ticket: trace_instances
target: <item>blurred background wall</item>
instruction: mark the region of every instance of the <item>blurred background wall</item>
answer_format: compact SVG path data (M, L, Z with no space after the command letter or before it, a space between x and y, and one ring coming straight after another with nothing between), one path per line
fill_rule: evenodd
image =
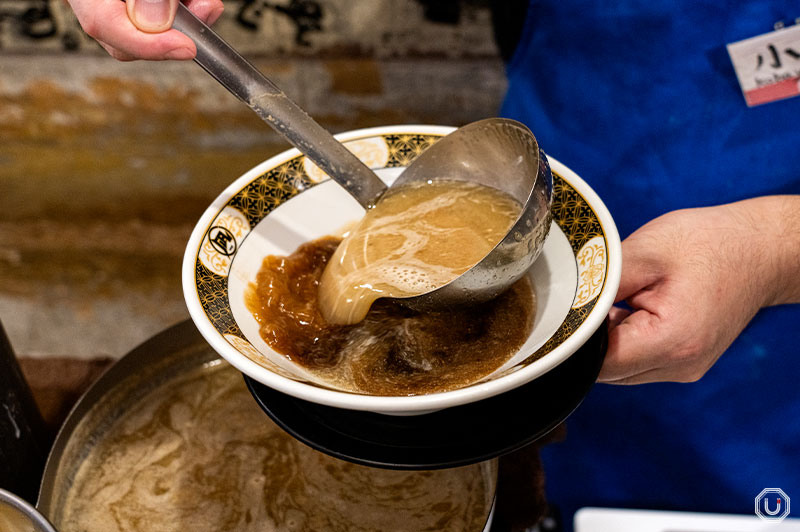
M165 327L187 318L180 284L180 266L186 240L203 210L224 187L250 167L289 146L194 63L118 63L85 35L63 0L0 0L0 318L18 355L35 360L117 358ZM505 88L503 67L493 35L489 0L227 0L225 13L215 28L331 132L385 124L416 123L458 125L496 114Z

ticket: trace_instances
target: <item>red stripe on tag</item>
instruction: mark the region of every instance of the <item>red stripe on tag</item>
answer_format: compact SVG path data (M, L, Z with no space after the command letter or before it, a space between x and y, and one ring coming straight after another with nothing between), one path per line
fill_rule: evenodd
M745 92L745 98L748 106L754 106L770 102L795 96L800 94L800 77L795 77Z

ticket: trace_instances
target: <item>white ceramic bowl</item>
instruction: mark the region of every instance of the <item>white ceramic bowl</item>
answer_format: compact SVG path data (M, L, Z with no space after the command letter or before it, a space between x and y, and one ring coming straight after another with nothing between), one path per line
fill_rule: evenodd
M334 407L402 415L420 414L485 399L532 381L567 359L603 324L618 289L621 270L621 250L618 232L606 207L590 187L564 165L550 157L554 186L553 225L540 257L528 272L536 292L536 312L532 333L515 356L482 381L457 390L426 395L389 397L363 395L331 389L305 370L269 348L258 334L258 325L244 304L245 288L253 281L265 255L290 253L303 243L335 232L364 215L358 203L294 148L259 164L230 184L205 212L192 233L184 257L182 276L185 297L191 317L203 336L220 355L245 374L266 385L295 397ZM381 127L349 132L336 136L390 184L413 158L454 128L441 126L406 125Z

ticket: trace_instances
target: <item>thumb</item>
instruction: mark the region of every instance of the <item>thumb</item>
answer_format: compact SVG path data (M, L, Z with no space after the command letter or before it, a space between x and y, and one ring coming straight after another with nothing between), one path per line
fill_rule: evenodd
M618 381L648 372L658 368L662 358L660 351L663 333L660 329L660 318L647 310L642 309L629 314L619 325L610 330L608 350L598 380L600 382L609 382Z
M149 33L159 33L170 29L173 23L179 0L126 0L128 16L133 24L141 31Z
M608 350L598 381L607 382L625 379L647 372L658 367L658 359L653 352L662 334L660 319L657 313L653 312L651 299L648 293L660 283L662 275L658 262L647 250L652 248L644 243L647 239L639 238L635 232L622 243L622 268L620 285L614 302L628 301L633 308L632 312L615 308L610 316L612 325L610 329Z
M658 265L658 261L651 257L647 246L634 234L622 242L622 270L619 288L614 303L629 299L632 296L659 281L661 277L661 269Z

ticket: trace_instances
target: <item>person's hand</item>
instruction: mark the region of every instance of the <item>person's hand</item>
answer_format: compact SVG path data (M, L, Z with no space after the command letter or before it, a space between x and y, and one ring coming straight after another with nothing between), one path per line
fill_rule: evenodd
M197 52L193 41L178 31L171 28L177 8L178 0L81 0L68 0L85 32L100 43L112 57L122 61L128 61L137 59L156 60L186 60L194 58ZM223 10L222 0L185 0L185 4L199 18L210 25L218 19Z
M798 196L772 196L722 206L671 212L646 224L623 242L623 270L617 301L625 301L632 310L615 307L610 314L609 349L598 381L619 384L634 384L659 381L692 382L702 377L745 327L761 307L798 300L800 269L800 231L796 223Z

